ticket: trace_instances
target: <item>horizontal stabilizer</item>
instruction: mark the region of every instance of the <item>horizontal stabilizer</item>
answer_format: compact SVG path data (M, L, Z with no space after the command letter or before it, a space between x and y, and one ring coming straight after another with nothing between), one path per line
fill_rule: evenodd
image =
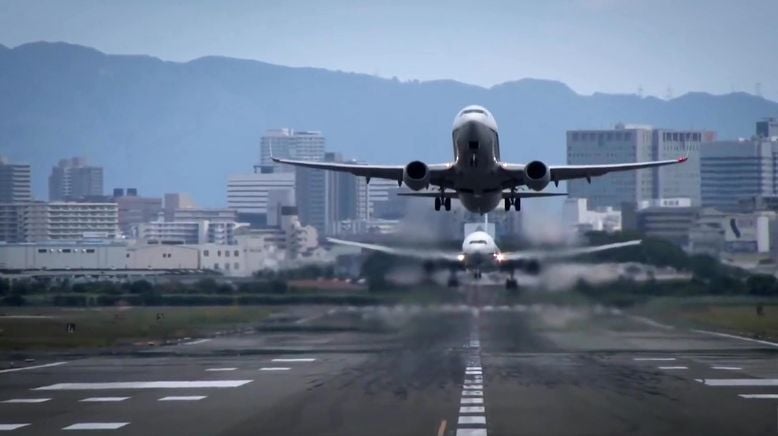
M501 193L503 198L511 197L516 198L533 198L559 196L567 196L569 193L545 192L517 192L512 195L508 190ZM440 192L401 192L396 194L399 196L422 197L434 198L440 196ZM458 198L457 192L451 191L446 191L442 195L447 198Z

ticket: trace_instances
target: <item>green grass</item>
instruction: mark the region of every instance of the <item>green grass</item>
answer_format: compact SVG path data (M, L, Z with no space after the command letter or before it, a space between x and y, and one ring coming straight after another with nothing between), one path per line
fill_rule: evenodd
M270 314L270 309L254 306L220 306L216 307L142 307L71 309L67 308L1 308L0 325L0 350L12 350L91 347L102 347L196 336L219 330L257 322ZM74 333L67 333L66 328L67 323L75 323L76 329ZM164 315L158 320L157 313Z
M700 328L706 328L718 331L732 333L750 337L774 340L778 340L778 300L766 298L744 297L725 297L706 296L686 298L669 298L655 299L638 310L639 313L660 321L672 324ZM760 302L764 308L761 316L757 315L756 307Z

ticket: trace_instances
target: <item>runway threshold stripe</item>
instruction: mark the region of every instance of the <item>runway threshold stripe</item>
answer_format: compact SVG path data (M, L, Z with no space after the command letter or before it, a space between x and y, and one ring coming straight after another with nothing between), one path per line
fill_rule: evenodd
M15 404L25 403L34 404L46 402L51 400L51 398L15 398L13 399L9 399L2 402L5 403L17 403Z
M68 362L56 362L45 364L25 367L5 369L0 371L0 373L8 373L36 369L52 367L63 365Z
M471 396L482 397L483 395L483 391L481 390L464 390L463 389L462 394L463 397L467 396Z
M28 423L15 423L11 424L0 424L0 431L11 431L24 427L31 425Z
M743 398L750 399L778 399L778 394L740 394L739 396Z
M482 414L485 413L485 407L483 406L461 406L459 412L461 414L478 413Z
M751 342L774 347L778 347L778 343L771 342L769 341L750 338L724 333L706 330L698 329L693 329L692 331L699 333L734 339Z
M483 398L461 398L460 404L483 404Z
M79 400L81 402L121 402L126 400L130 398L131 397L90 397Z
M121 389L171 389L194 388L229 388L242 386L254 380L212 380L210 381L155 381L133 382L106 382L84 383L60 383L31 389L34 390L53 391L60 390L98 390Z
M723 387L732 386L763 386L767 387L778 386L778 379L703 379L702 381L705 385L712 386L719 386Z
M463 385L463 387L464 390L481 390L483 389L483 385L481 384L467 384Z
M486 429L480 428L476 429L461 428L457 429L456 436L487 436L487 432Z
M458 419L458 424L462 425L463 424L486 424L486 420L485 416L480 415L482 416L459 416Z
M63 428L63 430L115 430L123 427L129 424L129 422L86 422L84 423L76 423L69 426Z
M197 401L206 398L206 396L168 396L158 399L158 401Z

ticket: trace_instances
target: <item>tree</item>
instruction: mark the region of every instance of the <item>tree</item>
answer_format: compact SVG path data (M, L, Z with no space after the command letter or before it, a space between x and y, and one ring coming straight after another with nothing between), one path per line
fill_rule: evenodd
M778 287L776 284L777 281L775 276L766 274L755 274L746 279L746 286L750 294L755 295L761 295L765 296L770 295L778 295Z

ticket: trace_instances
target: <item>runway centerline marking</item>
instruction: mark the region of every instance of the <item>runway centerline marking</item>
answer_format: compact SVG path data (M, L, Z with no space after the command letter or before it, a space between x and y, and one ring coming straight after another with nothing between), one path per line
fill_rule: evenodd
M686 366L659 366L658 369L663 370L686 370L689 368Z
M487 436L485 409L483 394L483 370L480 355L480 342L478 332L477 320L474 319L471 325L471 331L469 339L469 345L472 350L468 351L467 363L460 399L460 406L458 415L456 436ZM473 315L476 319L479 313L475 311Z
M763 386L767 387L774 386L778 386L778 379L755 379L702 379L702 383L709 386L718 386L722 387L733 386Z
M750 399L778 399L778 394L740 394L739 396L743 398Z
M292 368L286 367L263 367L258 370L263 371L287 371L291 369Z
M632 359L635 361L674 361L677 359L673 357L636 357Z
M229 388L242 386L254 380L216 380L206 381L203 380L199 381L154 381L132 382L105 382L83 383L59 383L31 389L44 391L57 390L97 390L120 389L172 389L195 388Z
M15 423L11 424L0 424L0 431L11 431L24 427L31 425L28 423Z
M131 397L90 397L79 400L81 402L121 402L126 400L130 398Z
M692 329L693 333L694 332L722 337L757 343L774 347L778 347L778 343L770 342L770 341L754 339L731 334L699 329Z
M158 401L197 401L206 398L206 396L168 396L158 399Z
M61 362L56 362L45 364L25 367L5 369L0 371L0 373L6 373L22 371L29 370L44 368L53 367L63 365L69 362Z
M206 371L211 372L219 372L234 371L238 369L235 367L226 367L224 368L207 368Z
M129 422L85 422L83 423L76 423L69 426L63 428L62 430L115 430L123 427L129 424Z
M742 368L741 367L727 366L712 366L712 369L719 370L742 370Z
M270 361L274 362L289 363L306 362L314 362L318 359L314 358L275 358Z
M50 398L12 398L14 399L9 399L1 402L6 403L13 403L20 404L22 403L37 404L49 401L52 399Z

